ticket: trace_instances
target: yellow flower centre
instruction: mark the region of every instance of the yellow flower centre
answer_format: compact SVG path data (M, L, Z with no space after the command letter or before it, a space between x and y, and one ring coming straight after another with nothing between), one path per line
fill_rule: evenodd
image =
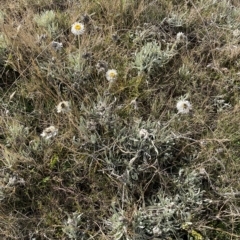
M76 24L75 26L75 30L79 31L80 29L81 31L82 27L80 24Z
M113 72L110 72L109 75L112 79L113 78L117 75Z

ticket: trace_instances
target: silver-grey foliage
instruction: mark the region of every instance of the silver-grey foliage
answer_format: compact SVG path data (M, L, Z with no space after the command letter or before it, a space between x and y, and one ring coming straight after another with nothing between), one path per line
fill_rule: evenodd
M201 188L201 184L202 176L198 172L194 170L191 172L186 172L182 169L180 169L179 174L174 180L176 190L174 194L163 192L160 188L157 193L146 199L146 202L144 207L136 209L132 218L127 217L128 213L122 209L117 208L113 208L113 215L107 222L110 227L111 234L113 239L126 240L132 240L163 239L181 239L181 232L183 234L185 225L191 225L194 215L200 214L204 208L203 195L204 191Z
M143 72L149 73L153 73L158 70L169 62L173 57L176 53L176 52L173 47L167 46L166 49L162 50L160 45L155 41L151 42L148 42L142 46L140 50L135 54L135 60L133 66L133 67L137 69L139 74Z

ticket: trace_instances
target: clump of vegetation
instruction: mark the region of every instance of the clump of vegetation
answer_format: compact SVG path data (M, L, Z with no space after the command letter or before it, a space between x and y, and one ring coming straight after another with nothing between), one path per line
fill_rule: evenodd
M201 189L201 184L202 176L195 171L184 175L184 169L180 169L179 174L172 183L176 184L173 189L175 190L175 195L165 193L161 190L149 198L144 204L146 206L136 209L131 217L127 217L127 213L123 209L113 208L114 212L109 222L108 223L111 228L111 232L114 239L149 239L149 237L153 237L163 239L173 238L178 235L178 239L183 239L182 237L186 236L186 230L194 229L192 221L204 212L205 207L207 206L208 200L204 200L203 193L204 193ZM195 212L197 208L199 212Z
M239 60L240 4L236 1L221 1L209 0L181 2L173 0L141 1L80 1L39 1L19 0L17 4L2 0L0 10L0 69L1 73L0 90L0 202L1 208L0 235L2 239L102 239L110 240L185 239L198 240L209 239L240 239L239 194L238 174L239 170Z
M136 53L136 55L134 65L136 69L137 69L139 73L146 72L149 74L152 73L150 72L154 73L154 71L159 71L161 67L162 67L170 61L175 54L173 48L169 50L169 45L166 50L161 50L161 46L160 46L155 42L149 42L144 45L143 46L140 51Z

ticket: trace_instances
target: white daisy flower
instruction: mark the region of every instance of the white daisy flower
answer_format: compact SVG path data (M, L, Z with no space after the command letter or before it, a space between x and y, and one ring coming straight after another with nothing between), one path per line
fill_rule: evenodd
M51 126L43 130L42 134L41 135L43 138L48 139L49 139L56 136L58 132L58 128L57 130L54 126Z
M191 109L192 111L192 106L190 102L186 100L179 100L177 103L176 107L178 111L178 113L185 114L189 113L190 111Z
M106 77L109 82L112 82L116 80L117 79L117 75L118 75L116 70L115 69L111 69L106 72Z
M67 113L71 111L70 104L70 102L68 101L63 101L59 103L56 108L57 108L57 112L60 113Z
M74 35L82 35L84 33L85 29L84 25L83 23L75 22L76 23L72 24L71 31Z

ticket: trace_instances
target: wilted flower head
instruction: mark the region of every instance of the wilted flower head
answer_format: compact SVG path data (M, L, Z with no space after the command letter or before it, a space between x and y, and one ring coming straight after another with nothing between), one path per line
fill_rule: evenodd
M56 50L56 51L61 49L63 46L63 44L55 41L52 41L51 46L52 44L52 48Z
M176 41L179 43L183 43L187 41L187 38L185 34L181 32L179 32L178 34L177 32Z
M82 54L82 58L84 59L88 59L88 60L92 59L93 55L91 52L86 52Z
M147 139L149 136L149 134L147 130L145 129L140 129L139 134L140 138Z
M108 67L108 63L105 61L101 60L97 62L99 63L96 64L96 68L98 72L99 73L105 71L107 71Z
M85 29L84 24L82 23L76 22L72 25L71 30L71 32L75 35L82 35L84 33Z
M85 14L81 17L82 22L85 24L89 23L91 19L91 17L89 15Z
M190 102L186 100L179 100L177 103L176 107L178 111L178 113L185 114L189 113L190 111L191 109L192 111L192 106Z
M57 135L58 131L58 129L57 129L53 126L51 126L43 130L42 134L41 135L43 138L48 139L49 139Z
M120 38L118 34L116 33L112 35L113 42L114 41L118 43L120 42Z
M106 76L107 80L111 82L116 80L117 79L117 75L118 75L116 70L115 69L111 69L106 72Z
M64 101L60 102L57 106L57 112L60 113L67 113L71 111L70 104L70 102L68 101Z

